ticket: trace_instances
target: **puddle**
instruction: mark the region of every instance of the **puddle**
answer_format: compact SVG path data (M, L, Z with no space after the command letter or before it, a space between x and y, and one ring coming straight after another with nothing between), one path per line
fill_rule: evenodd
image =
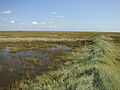
M26 51L20 51L15 53L11 53L10 50L10 49L19 48L21 48L16 46L17 47L7 47L3 48L0 52L0 67L1 65L5 68L1 71L0 69L0 88L3 87L3 88L8 87L9 87L9 85L16 81L18 81L22 79L24 77L25 77L29 76L30 78L34 76L42 73L48 71L55 70L58 68L49 68L52 62L52 66L54 64L58 66L58 64L60 65L64 63L60 61L56 62L49 61L52 56L52 54L46 52L30 50ZM50 48L48 48L48 50L52 50L67 49L71 49L70 47L66 46L57 46L59 45L55 46ZM35 65L37 64L41 63L40 64L42 65ZM31 61L27 61L30 59L31 59Z
M0 53L0 60L20 60L20 61L24 60L25 57L32 58L32 57L36 57L37 59L38 60L43 61L47 61L47 59L52 55L50 55L46 53L36 51L32 50L26 51L22 51L15 53L10 53L9 51L11 47L7 47L5 47ZM12 47L13 48L19 48L17 47ZM24 58L23 59L23 57L24 57Z
M58 45L51 48L47 48L50 50L54 50L67 49L73 49L71 47L65 46L60 46Z
M22 51L14 53L10 53L9 50L12 48L20 48L18 47L7 47L3 48L0 52L0 66L3 66L4 68L2 71L0 67L0 88L3 87L1 88L9 87L13 82L18 81L25 77L29 76L29 78L33 78L33 76L37 75L43 72L54 70L57 68L55 68L49 69L49 65L51 64L50 60L49 60L52 55L51 55L46 52L47 53L32 50L24 51ZM31 59L31 61L27 61L30 59ZM40 62L40 65L35 65L38 64L39 64Z
M9 49L20 48L18 47L6 47L5 46L4 51L9 52L11 50Z

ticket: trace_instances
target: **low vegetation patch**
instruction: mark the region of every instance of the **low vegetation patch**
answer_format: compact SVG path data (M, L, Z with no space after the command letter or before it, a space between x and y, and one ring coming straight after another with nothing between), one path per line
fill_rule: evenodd
M77 48L75 49L65 57L62 57L67 60L69 60L65 62L65 66L64 66L60 68L56 71L47 72L42 75L37 77L36 80L32 81L29 82L29 84L23 83L16 85L17 87L18 88L24 90L120 90L120 67L118 59L119 55L118 56L119 49L111 42L111 38L102 35L95 38L93 40L94 43L91 45L85 46L82 48ZM14 87L15 88L16 90L16 87Z

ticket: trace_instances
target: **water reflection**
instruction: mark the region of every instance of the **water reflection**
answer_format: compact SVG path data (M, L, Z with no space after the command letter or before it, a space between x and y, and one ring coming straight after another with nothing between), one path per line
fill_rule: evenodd
M3 87L3 88L7 87L11 84L17 80L19 80L23 78L32 78L36 75L40 74L44 72L52 70L56 70L58 68L51 68L50 70L49 66L51 63L50 59L53 55L49 53L40 51L29 50L27 51L20 51L15 53L11 53L10 50L12 48L21 48L19 47L7 47L3 48L0 52L0 65L2 65L4 67L3 70L0 70L0 88ZM71 49L70 47L66 46L55 46L47 49L48 50L53 50L51 51L62 49ZM63 64L62 62L58 61L59 62L55 62L54 65L55 63L58 67L58 64ZM29 61L30 58L33 61ZM40 66L36 65L40 63ZM37 64L36 62L37 60ZM53 62L52 64L53 66ZM27 59L29 60L26 60Z
M65 49L73 49L71 47L65 46L60 46L58 45L51 48L47 48L50 50L54 50Z

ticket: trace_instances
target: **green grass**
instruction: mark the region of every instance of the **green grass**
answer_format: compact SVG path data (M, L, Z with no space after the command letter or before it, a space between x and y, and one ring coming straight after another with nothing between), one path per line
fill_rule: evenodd
M99 36L93 39L94 44L82 47L83 48L77 48L75 49L65 57L62 58L65 59L65 66L64 66L60 68L56 71L54 71L43 73L43 75L36 77L36 80L30 81L29 84L25 83L23 83L17 84L19 88L19 89L26 90L120 90L120 70L119 59L120 61L119 54L119 48L114 45L115 44L111 42L111 38L101 35L103 36Z

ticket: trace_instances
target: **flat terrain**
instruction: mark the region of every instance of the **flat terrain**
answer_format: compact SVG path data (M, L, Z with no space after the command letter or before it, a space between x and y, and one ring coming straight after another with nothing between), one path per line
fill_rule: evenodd
M120 60L119 56L120 48L120 33L102 32L51 32L27 31L1 31L0 34L0 90L5 90L3 89L12 90L66 90L120 90Z
M34 37L39 38L77 38L90 37L102 34L109 35L119 35L120 33L105 32L74 32L70 31L72 32L66 31L1 31L0 34L1 37L9 37L18 38L16 37L22 38L23 36L23 38L27 37L34 38L32 37L36 38Z

